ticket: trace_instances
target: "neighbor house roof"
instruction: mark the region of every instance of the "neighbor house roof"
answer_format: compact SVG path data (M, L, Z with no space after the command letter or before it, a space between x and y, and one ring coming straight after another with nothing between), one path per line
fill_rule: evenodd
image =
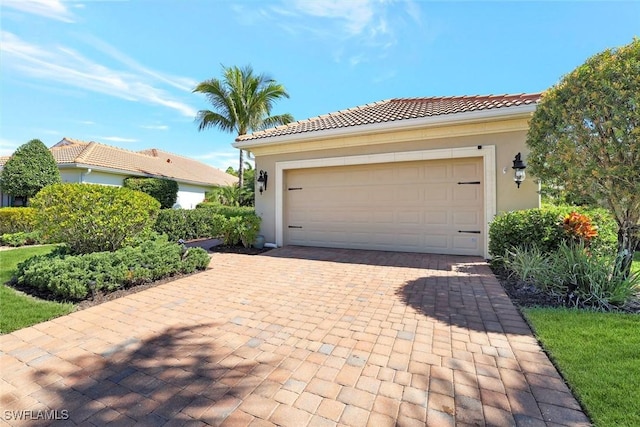
M59 167L85 167L108 170L113 172L120 171L125 174L129 173L138 176L146 176L161 177L189 183L209 185L230 185L237 182L237 178L218 169L192 159L157 149L151 149L135 152L91 141L87 142L64 137L60 142L54 145L50 150Z
M417 98L397 98L385 100L303 120L237 137L236 142L257 140L261 139L329 130L405 120L500 109L506 109L519 106L538 104L541 96L540 92L531 94L501 95L439 97Z

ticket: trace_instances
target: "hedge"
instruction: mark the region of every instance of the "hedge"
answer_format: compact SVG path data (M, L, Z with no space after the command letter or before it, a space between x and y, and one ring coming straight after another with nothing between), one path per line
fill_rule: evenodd
M160 209L166 209L171 208L175 205L178 196L179 186L177 182L173 180L160 178L150 178L131 177L124 179L123 186L130 189L142 192L151 196L157 200L160 204Z
M36 228L36 210L31 207L6 207L4 208L0 208L0 235L12 233L19 233L21 232L26 233L33 232Z
M261 219L255 213L254 208L216 206L218 207L204 207L189 210L183 209L161 210L158 216L154 229L158 233L167 235L170 240L174 241L207 238L221 238L224 244L235 245L241 243L248 248L255 240L259 232Z
M203 248L186 248L181 245L168 241L165 236L153 240L149 240L135 247L126 247L113 252L98 252L81 255L71 255L64 253L65 249L61 248L49 254L33 257L19 264L17 268L17 282L21 285L48 292L61 299L70 300L81 300L98 291L109 292L139 284L147 283L180 273L189 273L207 268L210 258Z
M541 208L509 212L498 216L490 223L489 236L489 253L494 257L500 258L509 250L515 247L523 248L535 246L543 252L548 253L556 251L562 242L570 239L561 225L563 218L571 212L576 212L586 215L597 230L597 235L591 240L590 250L603 253L615 253L617 245L617 224L610 213L606 210L601 208L590 208L570 206L546 206Z

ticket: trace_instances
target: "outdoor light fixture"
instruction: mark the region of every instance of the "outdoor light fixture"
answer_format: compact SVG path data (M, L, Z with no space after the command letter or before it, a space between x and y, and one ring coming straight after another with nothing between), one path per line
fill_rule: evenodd
M260 194L267 190L268 175L266 171L260 170L259 172L259 176L257 180L259 187L258 187Z
M521 158L521 153L518 153L513 161L512 169L514 169L514 181L519 189L521 183L525 180L526 176L525 171L526 166Z

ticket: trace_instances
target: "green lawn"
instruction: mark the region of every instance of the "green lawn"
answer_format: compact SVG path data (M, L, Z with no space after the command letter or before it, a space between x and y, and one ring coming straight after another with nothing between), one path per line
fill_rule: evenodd
M536 334L568 382L596 426L640 426L640 370L640 314L601 313L579 310L557 309L524 309L523 310L533 327Z
M4 285L12 276L18 263L35 255L44 254L52 251L55 246L48 245L46 246L17 248L0 252L0 333L7 333L71 312L75 307L71 304L63 304L54 302L44 301L24 294Z

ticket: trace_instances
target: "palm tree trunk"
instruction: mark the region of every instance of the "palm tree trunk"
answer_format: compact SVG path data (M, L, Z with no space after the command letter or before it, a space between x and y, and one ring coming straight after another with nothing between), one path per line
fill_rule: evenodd
M238 185L240 189L242 189L244 184L244 156L243 151L244 150L240 149L239 158L239 166L238 173L239 181Z

